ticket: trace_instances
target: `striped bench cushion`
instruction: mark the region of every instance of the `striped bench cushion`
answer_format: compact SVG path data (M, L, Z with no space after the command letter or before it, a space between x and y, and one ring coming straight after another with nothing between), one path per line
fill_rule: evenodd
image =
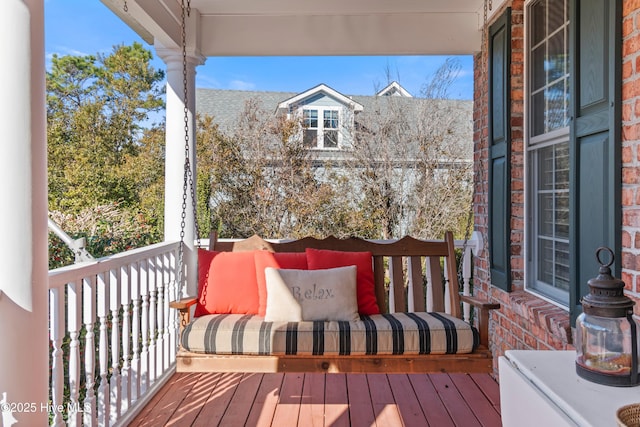
M264 322L263 318L255 315L225 314L204 315L195 319L184 329L181 340L184 350L199 353L218 354L273 355L348 355L441 354L470 353L477 347L479 339L477 330L464 321L443 313L420 313L400 313L363 316L357 321Z

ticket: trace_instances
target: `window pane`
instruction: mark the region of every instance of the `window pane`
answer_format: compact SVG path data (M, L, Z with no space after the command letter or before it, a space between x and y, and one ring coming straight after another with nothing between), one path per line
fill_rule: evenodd
M564 81L561 81L545 90L547 123L547 131L550 131L562 128L568 125L565 113L566 98Z
M556 144L533 150L531 156L535 165L534 172L536 178L534 192L536 194L532 228L535 237L533 245L535 253L533 264L536 270L530 286L535 289L556 300L567 303L568 299L569 258L568 253L569 223L568 158L568 141L563 141Z
M532 104L531 120L532 136L536 136L541 135L545 133L545 102L544 91L538 93L531 96L531 106Z
M548 81L552 82L560 78L563 78L566 73L565 66L566 51L564 43L565 41L564 31L560 31L550 38L548 45L548 57L545 63L545 68L547 71Z
M326 110L324 112L324 128L337 129L338 127L338 111L334 111Z
M546 18L545 1L539 1L532 5L530 9L532 18L531 17L532 35L532 44L535 45L541 42L545 38L546 28Z
M569 196L568 192L558 193L555 202L555 215L554 219L555 223L555 236L560 238L567 239L569 238Z
M538 136L554 130L568 126L569 91L568 72L569 68L568 49L568 20L566 0L541 0L532 4L529 9L532 17L530 21L531 25L528 31L531 37L531 42L529 46L529 59L530 81L529 102L531 114L530 119L531 136Z
M532 90L534 91L538 90L542 88L546 85L545 58L546 53L544 45L540 45L532 51L531 57L532 81L533 85Z
M334 130L325 130L324 133L324 147L333 148L337 148L338 146L338 132Z
M538 212L539 220L538 230L540 235L547 237L553 237L554 227L554 201L553 194L545 193L541 193L538 198L539 202Z
M547 31L549 34L554 32L560 28L564 24L565 20L564 11L565 7L564 0L548 0L548 26Z
M564 189L568 190L569 186L569 148L568 144L564 143L565 144L557 144L555 147L555 187L559 189Z
M304 126L307 128L317 128L318 126L318 111L316 110L304 110L303 113L304 122Z
M313 129L305 129L303 132L303 143L304 147L311 148L313 148L317 147L317 130Z
M539 260L538 265L538 280L549 284L553 284L553 274L554 270L553 266L554 262L553 251L553 242L549 240L543 239L539 239L539 249L538 256Z
M538 168L537 172L538 180L538 187L540 191L548 190L552 190L554 186L554 152L553 147L547 147L539 150L537 154L538 158Z
M569 290L569 244L566 242L557 242L555 248L555 263L554 261L555 269L555 281L554 286L560 290L568 292Z

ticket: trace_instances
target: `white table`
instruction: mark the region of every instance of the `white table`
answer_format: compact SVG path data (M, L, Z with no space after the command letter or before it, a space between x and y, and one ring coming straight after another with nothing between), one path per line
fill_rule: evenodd
M633 403L640 403L640 386L630 387L617 387L601 385L586 380L578 376L575 369L575 351L529 351L511 350L499 359L500 393L502 421L504 427L515 426L523 427L530 426L574 426L597 427L616 426L616 412L619 407Z

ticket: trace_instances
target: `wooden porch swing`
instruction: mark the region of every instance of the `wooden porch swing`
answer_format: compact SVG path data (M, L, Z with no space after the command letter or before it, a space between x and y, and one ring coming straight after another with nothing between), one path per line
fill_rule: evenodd
M199 301L194 297L172 302L171 307L179 310L181 317L181 347L177 356L178 372L229 371L256 372L457 372L493 372L492 354L488 346L489 310L499 308L498 304L489 303L470 296L460 295L456 268L453 235L448 231L443 241L427 241L406 237L392 243L376 243L356 238L340 239L329 237L324 239L306 238L283 243L266 242L257 236L236 243L211 241L210 248L215 251L228 252L272 251L276 253L304 253L310 249L358 253L371 252L376 297L383 321L406 323L402 317L435 316L452 328L441 331L430 330L431 323L414 334L416 350L412 354L399 352L396 348L407 343L390 346L388 354L376 354L364 351L358 354L341 354L337 345L333 353L317 354L269 354L233 354L233 350L220 354L193 351L194 344L193 336L198 336L198 327L210 339L217 320L234 316L227 314L211 314L192 319L189 309ZM459 353L449 348L443 349L437 354L426 354L425 342L441 339L456 340L450 334L462 334L471 330L473 343L469 352ZM324 322L321 334L315 334L314 341L323 341L326 350L329 342L344 339L343 332L328 325L338 322ZM477 330L471 329L461 318L460 302L466 302L475 307ZM241 322L235 318L227 331L217 330L216 344L222 348L221 340L227 333L232 340L234 327L237 333ZM256 330L268 324L258 316L244 316L245 327L255 321ZM277 324L285 335L294 323ZM272 340L271 345L275 347L281 336L265 336ZM364 323L377 316L363 316L359 322ZM243 341L247 347L249 332L245 329ZM357 339L353 335L348 345L357 346ZM385 284L385 274L388 267L390 281ZM253 338L257 340L266 338L256 333ZM431 301L428 314L425 301ZM424 286L427 277L431 285ZM382 339L378 337L378 345L382 346ZM357 328L352 326L351 335ZM458 319L454 326L452 319Z
M306 238L280 243L268 242L257 236L238 242L220 242L212 234L208 252L199 249L199 295L171 302L170 307L180 312L180 348L177 354L177 372L378 372L387 373L464 372L493 372L492 354L489 348L489 311L500 306L470 296L460 295L453 235L447 231L443 240L429 241L406 237L392 243L377 243L357 238L339 239L330 236L324 239ZM187 191L189 185L193 206L195 227L198 232L193 175L189 155L188 111L185 107L185 165L178 281L182 280ZM323 311L332 314L345 298L328 298L342 292L343 283L322 278L334 273L352 274L346 282L352 289L346 318L340 313L323 318ZM215 296L236 293L234 301L241 306L254 297L262 307L235 311L227 308L209 310L211 304L216 305ZM284 273L314 281L312 288L297 288L298 296L307 295L309 301L319 296L327 299L310 309L305 298L292 299L294 285L283 277ZM186 42L185 23L190 7L182 0L182 39L185 106L187 101ZM461 302L472 304L475 309L475 328L462 319ZM241 278L248 275L255 280L256 288L241 288ZM279 299L274 296L283 285L290 292ZM221 261L233 257L243 259L242 263ZM308 318L309 310L321 313ZM365 296L370 306L363 311ZM195 305L195 317L191 312Z

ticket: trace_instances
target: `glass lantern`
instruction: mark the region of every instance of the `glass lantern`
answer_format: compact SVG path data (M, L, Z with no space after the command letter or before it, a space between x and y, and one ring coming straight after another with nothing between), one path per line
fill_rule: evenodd
M633 316L633 301L624 295L624 282L611 276L610 266L614 263L614 255L610 248L601 247L596 252L596 258L600 265L599 275L588 282L590 293L582 298L583 313L576 319L576 371L579 376L595 383L616 386L632 386L639 384L638 347L640 341L638 335L639 328ZM603 263L600 258L602 251L607 251L612 259L607 263Z

